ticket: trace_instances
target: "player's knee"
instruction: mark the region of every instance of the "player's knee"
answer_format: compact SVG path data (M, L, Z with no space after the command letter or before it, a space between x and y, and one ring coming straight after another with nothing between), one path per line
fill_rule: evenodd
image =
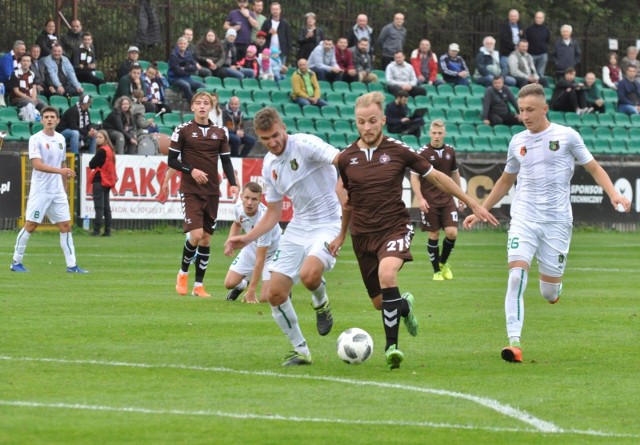
M527 272L523 268L519 267L514 267L509 270L508 285L510 289L516 289L520 287L525 279Z
M397 272L392 269L384 271L382 270L379 271L379 278L380 284L382 288L397 287Z
M562 288L562 283L553 283L547 282L540 280L540 293L549 303L553 304L557 302L559 298Z
M303 268L300 273L300 280L307 289L312 290L317 289L320 285L322 278L322 271L315 270L314 268Z

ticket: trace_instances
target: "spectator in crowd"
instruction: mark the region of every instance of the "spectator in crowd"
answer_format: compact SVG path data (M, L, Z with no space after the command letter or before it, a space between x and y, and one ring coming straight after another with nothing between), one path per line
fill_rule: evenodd
M581 50L578 42L571 37L572 33L572 26L565 24L560 28L561 38L557 40L554 47L553 56L555 72L558 78L562 78L568 68L574 68L581 62Z
M11 105L21 108L31 104L39 111L40 111L47 105L37 97L37 90L35 84L35 75L31 68L31 58L30 54L22 54L20 57L20 63L18 68L12 72L11 76L6 85L6 91L9 95L9 100Z
M445 82L437 78L438 70L438 59L435 53L431 49L431 45L428 39L422 39L419 44L418 48L413 50L410 57L410 62L416 74L419 85L424 84L433 85L437 86Z
M40 59L41 49L39 45L35 44L30 47L31 63L31 69L35 76L34 82L37 90L38 94L43 94L44 90L44 86L46 77L46 70L44 64Z
M225 40L223 44L225 52L225 59L224 63L225 73L226 77L234 77L240 79L247 77L253 77L253 71L239 66L238 61L237 50L235 46L236 31L232 27L226 31Z
M495 50L495 39L490 36L486 36L483 40L483 45L480 49L476 57L476 70L474 74L474 78L475 82L486 87L491 86L494 78L502 74L502 69L500 63L500 56L499 52ZM503 76L503 82L508 86L512 86L516 85L516 80L510 76Z
M259 79L260 75L260 65L258 59L256 55L256 49L255 45L249 45L246 50L245 57L238 61L238 66L242 69L247 69L252 71L252 75L247 77Z
M197 63L192 52L187 49L188 43L184 37L179 37L176 46L172 51L169 57L169 66L168 75L170 84L179 88L183 93L189 104L194 92L199 88L206 88L205 84L190 77L197 72Z
M169 84L166 78L160 73L156 64L150 63L142 77L144 92L148 103L153 104L154 108L150 112L157 113L171 113L172 111L166 99L165 92L165 88L169 88Z
M153 117L147 118L145 113L149 112L153 112L154 108L150 111L147 105L154 105L147 101L144 90L137 89L132 92L131 98L132 100L130 109L134 120L137 133L155 133L160 132Z
M229 141L231 152L231 156L236 157L247 157L256 142L256 140L245 133L243 114L240 108L240 99L236 96L232 96L223 111L223 122L228 131ZM241 146L243 147L241 151Z
M510 103L516 111L518 108L518 104L516 99L510 88L505 87L504 80L501 75L497 75L492 81L492 86L486 89L483 99L482 119L485 125L507 125L509 126L521 124L521 119L519 115L514 113L509 107Z
M79 154L80 146L88 146L90 154L94 154L96 150L96 138L97 132L90 119L89 110L93 100L89 94L82 94L77 103L66 110L61 117L56 130L63 135L72 153Z
M212 109L209 113L209 119L216 125L221 128L225 128L223 120L223 111L220 106L218 93L213 92L208 94L210 94L212 98Z
M618 56L616 52L610 52L608 58L608 64L604 65L602 69L602 80L604 85L612 89L617 89L617 83L621 80L622 74L621 68L618 63Z
M139 48L135 46L129 46L127 53L127 59L121 63L117 71L118 80L119 79L129 74L130 68L132 64L138 64L139 58Z
M309 69L307 59L300 59L297 63L298 68L293 74L291 78L292 88L292 93L291 95L292 101L303 107L309 105L314 105L320 107L326 106L327 102L321 99L321 90L315 73Z
M309 68L316 73L318 80L326 80L330 82L333 82L337 80L342 80L343 69L338 65L333 42L331 38L326 37L312 52L309 58L308 63Z
M368 47L369 54L371 58L371 63L373 64L375 44L373 34L373 29L368 24L368 17L364 14L360 14L357 16L356 23L348 30L348 46L352 48L357 46L362 38L366 38L369 44Z
M252 26L251 39L252 43L257 41L257 34L266 20L266 17L262 13L264 9L264 4L263 0L254 0L252 8L253 13L254 13L257 26ZM264 36L266 42L266 32ZM262 48L259 49L262 50Z
M223 30L233 29L236 31L237 35L235 42L238 60L242 59L245 55L247 47L252 41L251 34L253 29L258 26L255 13L248 9L248 0L237 0L237 9L232 10L227 16L223 26Z
M316 25L316 15L312 12L305 13L305 25L300 30L298 37L298 44L299 48L297 56L297 59L304 58L308 60L313 50L325 39L323 29Z
M426 96L426 89L418 85L417 77L413 67L408 63L406 62L404 53L401 51L397 51L394 56L394 61L387 65L385 72L386 84L388 91L395 96L399 90L404 90L412 97L420 95Z
M406 135L414 135L419 139L421 135L421 129L424 124L424 117L411 115L408 105L409 95L407 91L401 89L396 91L394 101L388 103L385 108L385 113L387 130L391 133Z
M337 63L342 71L342 80L343 80L349 83L360 80L354 65L352 52L348 48L348 42L346 37L339 37L335 46L335 54Z
M544 87L548 87L548 83L546 79L538 75L532 56L528 52L529 42L525 39L521 39L518 43L515 51L511 53L508 59L509 73L514 79L515 77L517 87L520 88L530 83L539 83Z
M372 83L378 81L378 76L373 72L373 58L370 51L370 42L368 38L362 37L357 43L357 45L348 49L352 52L352 58L357 74L359 82Z
M132 100L127 96L122 96L116 101L112 110L107 116L103 123L103 127L107 132L116 149L117 154L125 154L125 148L127 154L137 154L137 129L133 115L131 111Z
M129 75L123 77L119 80L117 88L112 100L113 104L120 96L128 96L132 98L134 91L139 90L146 91L145 85L142 79L142 67L138 64L131 65ZM144 101L146 112L156 112L156 108L154 104L150 102Z
M26 44L21 40L16 40L13 45L13 49L9 52L3 55L0 59L0 82L5 83L10 79L13 72L20 67L20 59L22 55L26 53Z
M256 47L258 52L261 53L265 48L269 49L266 44L267 33L261 30L257 32L256 37L254 43Z
M75 19L70 22L70 28L68 32L61 37L61 42L65 55L70 59L72 59L75 51L80 48L80 46L83 42L83 29L80 20Z
M278 48L274 48L271 51L269 48L265 48L262 54L261 67L263 74L267 72L267 79L271 79L278 83L286 77L287 68L283 66L280 56L280 52Z
M507 22L503 23L499 26L499 45L500 63L503 76L508 75L508 57L515 49L519 41L523 36L524 33L521 25L519 21L519 12L512 8L508 13L508 18Z
M105 130L99 130L96 135L98 149L95 155L89 162L89 166L92 170L88 179L88 183L92 184L92 193L95 211L95 218L92 236L100 236L101 231L104 221L104 231L102 236L111 237L112 216L110 204L110 195L111 189L115 187L117 180L117 176L115 158L115 150Z
M394 61L395 55L398 51L403 52L403 47L406 39L407 31L405 27L403 26L405 18L402 13L396 13L394 16L393 21L383 27L376 43L381 47L382 56L381 61L381 66L384 70L388 65Z
M48 20L45 24L45 26L43 30L38 36L35 43L39 45L41 49L41 57L43 58L49 56L52 48L55 43L58 43L58 37L56 33L56 26L54 20Z
M534 23L525 29L524 36L529 43L529 53L532 57L539 77L544 79L548 58L548 50L551 37L551 33L548 27L545 23L545 14L541 11L537 11L534 16Z
M637 59L638 53L638 48L634 46L629 46L626 51L626 56L621 59L620 65L622 73L626 73L626 69L629 65L636 67L637 73L640 77L640 60Z
M187 49L195 56L194 34L193 28L185 28L183 32L183 36L187 40L188 44ZM195 75L202 77L207 77L212 75L211 71L207 68L200 65L196 59L196 64L197 70Z
M293 40L291 27L287 21L282 16L282 9L280 3L276 1L270 4L270 18L263 23L261 30L267 33L267 39L266 44L272 51L275 46L280 52L280 56L283 66L286 66L287 57L291 49L291 45Z
M628 115L639 114L640 112L640 83L636 81L638 70L634 65L628 65L625 73L625 77L619 81L617 90L618 94L618 112L624 113Z
M592 112L593 108L587 108L585 85L582 83L575 83L576 71L574 68L568 68L563 78L557 81L556 86L549 104L550 109L555 111L574 112L580 115Z
M47 96L54 95L76 96L82 93L83 89L76 76L75 72L71 63L67 57L63 55L63 49L61 45L56 43L52 46L50 55L44 58L43 62L46 68L47 77L45 93Z
M98 86L106 82L95 75L95 73L97 66L95 51L93 44L93 38L91 33L85 32L82 37L82 42L77 49L74 50L72 62L78 79L81 82L86 82Z
M198 63L209 70L213 76L221 78L227 77L227 70L224 66L225 58L225 49L213 30L209 29L201 39L197 43L195 46L195 57Z
M599 86L597 85L595 73L590 72L585 75L584 80L585 89L586 93L586 100L588 108L593 108L595 112L601 113L605 113L605 103Z
M469 70L463 58L459 55L460 49L458 43L451 43L449 46L448 52L440 57L440 68L444 81L456 85L469 85Z

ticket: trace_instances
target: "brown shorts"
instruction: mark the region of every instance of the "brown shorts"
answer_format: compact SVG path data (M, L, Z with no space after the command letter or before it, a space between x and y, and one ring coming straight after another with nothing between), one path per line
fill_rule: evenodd
M422 231L434 232L447 227L458 227L458 212L453 198L445 207L430 207L428 213L421 212L421 225Z
M201 228L209 234L213 234L216 226L216 220L218 211L219 199L219 195L204 195L187 193L181 195L181 200L184 214L183 231L186 233L192 230Z
M410 250L410 246L414 233L413 226L410 224L397 227L394 231L383 232L377 232L353 236L352 237L353 248L357 259L363 280L369 296L373 298L380 294L381 290L378 273L379 264L382 259L388 257L395 257L404 260L405 262L413 260Z

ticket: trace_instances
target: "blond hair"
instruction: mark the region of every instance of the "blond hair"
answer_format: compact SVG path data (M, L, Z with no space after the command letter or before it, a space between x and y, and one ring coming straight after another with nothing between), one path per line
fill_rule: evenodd
M441 129L445 130L445 125L444 121L440 119L435 119L437 120L433 120L430 125L430 129L432 129L436 127L439 128L443 128Z
M190 104L193 105L197 99L199 99L202 97L206 97L211 105L213 105L213 99L211 95L211 94L206 91L198 91L193 96Z
M367 93L358 97L355 103L355 108L367 107L372 104L376 104L382 112L385 100L385 96L379 91L374 92Z
M539 96L546 101L546 97L544 89L541 85L536 83L537 84L529 84L524 86L519 90L518 94L518 98L523 98L529 96Z
M272 107L266 107L256 113L253 123L254 123L254 129L260 131L267 131L271 130L276 123L282 124L282 120L276 109Z

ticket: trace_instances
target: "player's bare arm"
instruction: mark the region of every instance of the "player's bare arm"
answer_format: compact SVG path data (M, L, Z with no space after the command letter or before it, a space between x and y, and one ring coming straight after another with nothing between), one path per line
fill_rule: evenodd
M352 208L348 197L342 207L342 211L341 228L340 232L334 240L330 242L328 247L329 251L332 255L337 257L341 248L344 243L350 224L352 217Z
M234 221L231 225L227 241L231 238L237 236L241 233L242 229L241 225L238 221ZM232 256L233 254L233 249L225 243L224 248L224 254L227 256Z
M498 221L489 211L460 189L460 188L450 177L443 173L434 169L433 168L426 177L429 181L441 190L454 196L463 201L473 212L478 218L495 226L498 226Z
M421 185L420 180L418 175L412 172L410 178L412 189L419 203L419 209L424 213L428 213L429 207L427 200L423 196L421 192Z
M163 183L161 188L161 192L164 194L168 194L169 192L169 184L170 180L174 175L176 171L176 170L170 167L166 172L164 178Z
M35 158L31 159L32 167L36 170L47 173L58 174L69 177L76 177L75 171L67 167L65 163L62 163L60 168L53 166L48 165L43 162L40 158Z
M283 200L275 202L267 203L267 211L254 228L248 233L244 235L238 235L233 237L229 237L225 244L225 252L228 245L232 250L241 248L255 240L269 231L280 221L283 205Z
M483 206L487 211L495 206L509 191L515 183L518 174L512 174L504 172L503 173L494 186L486 200L484 201ZM466 229L470 229L479 220L475 215L470 215L463 221L463 227Z
M461 177L459 171L456 171L452 172L451 177L453 180L458 186L458 187L462 189L461 181ZM466 204L461 200L458 200L458 209L461 213L466 208Z
M609 197L612 205L616 209L621 205L626 213L630 212L631 204L628 199L618 193L609 176L596 160L593 160L583 166L592 176L598 185L600 185Z

